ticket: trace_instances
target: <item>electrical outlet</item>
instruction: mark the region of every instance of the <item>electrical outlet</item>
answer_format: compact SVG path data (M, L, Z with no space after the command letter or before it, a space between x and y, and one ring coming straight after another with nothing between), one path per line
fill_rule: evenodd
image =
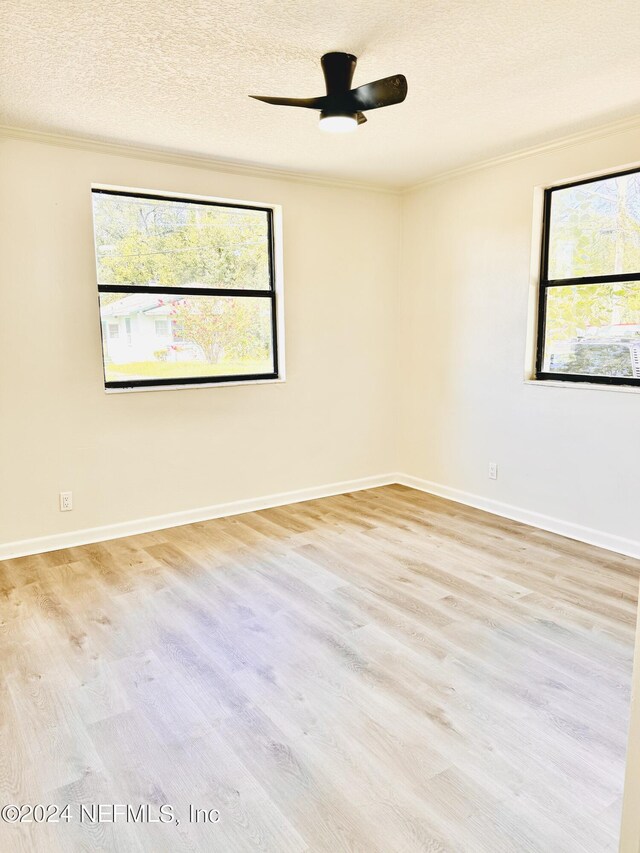
M73 509L73 505L72 492L59 492L59 507L61 512L71 511Z
M489 462L489 478L496 481L498 474L498 467L496 462Z

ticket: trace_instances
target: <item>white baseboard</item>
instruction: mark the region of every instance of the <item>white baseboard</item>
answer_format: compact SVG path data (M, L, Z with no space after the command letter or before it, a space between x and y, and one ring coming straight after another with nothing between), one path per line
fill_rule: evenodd
M0 544L0 560L31 555L134 535L249 512L387 485L396 482L396 474L389 474L362 478L248 499L144 518L124 522Z
M397 483L412 488L583 542L628 556L640 558L640 541L625 538L488 498L402 473L383 474L248 499L118 523L0 544L0 560L30 555L103 541L224 517Z
M399 484L479 509L566 537L631 557L640 558L640 541L622 537L509 504L405 474L396 474L396 480Z

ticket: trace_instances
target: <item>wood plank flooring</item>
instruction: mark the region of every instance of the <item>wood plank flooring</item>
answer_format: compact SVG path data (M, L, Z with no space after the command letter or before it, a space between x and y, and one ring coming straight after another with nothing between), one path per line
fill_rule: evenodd
M521 853L604 853L617 850L639 569L634 561L399 486L391 486L0 563L0 803L70 804L70 822L0 824L0 851L198 851L298 853L309 851ZM178 822L80 822L80 804L149 804L151 818L167 803ZM216 823L189 822L189 804L220 812Z

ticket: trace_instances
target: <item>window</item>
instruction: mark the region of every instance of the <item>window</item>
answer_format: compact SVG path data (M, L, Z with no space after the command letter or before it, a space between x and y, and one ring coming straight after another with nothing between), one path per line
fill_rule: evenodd
M266 207L102 189L93 189L93 210L105 382L107 389L218 383L278 378L277 313L273 252L273 210ZM127 343L118 333L123 317Z
M624 385L640 385L640 169L547 189L545 195L538 328L537 378Z

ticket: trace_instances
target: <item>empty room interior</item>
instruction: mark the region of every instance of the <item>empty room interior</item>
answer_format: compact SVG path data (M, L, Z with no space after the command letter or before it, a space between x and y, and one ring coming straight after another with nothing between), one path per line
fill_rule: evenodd
M640 853L640 640L636 639L640 558L640 10L637 0L545 0L285 2L66 2L5 0L0 13L0 850L269 853Z

